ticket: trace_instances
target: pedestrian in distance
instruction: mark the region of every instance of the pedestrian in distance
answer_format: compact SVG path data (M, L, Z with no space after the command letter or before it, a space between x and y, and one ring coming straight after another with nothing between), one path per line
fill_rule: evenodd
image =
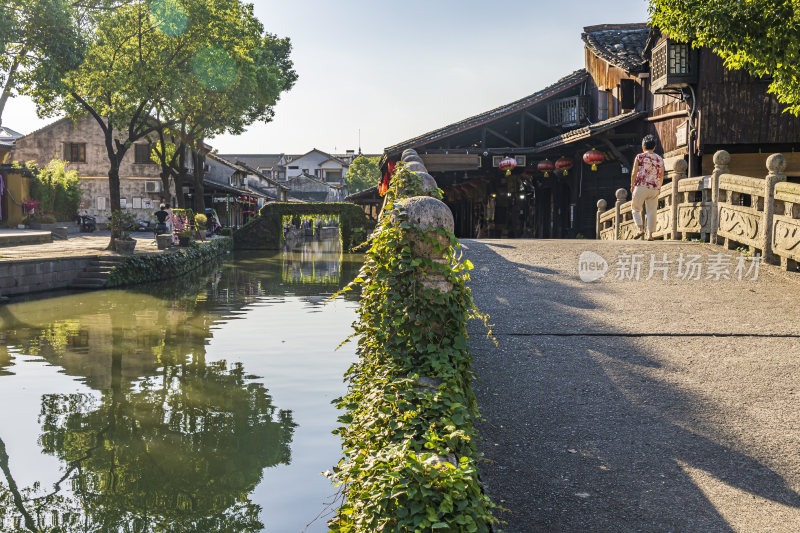
M156 230L156 234L166 234L168 230L167 225L167 220L170 216L168 212L165 209L165 204L161 204L159 211L154 212L154 215L157 220Z
M658 199L664 177L664 162L661 156L654 153L657 141L653 135L646 135L642 141L643 152L636 156L631 173L631 183L632 201L631 206L633 219L639 231L633 238L641 238L646 234L642 216L642 207L646 207L647 225L647 240L652 241L655 228Z

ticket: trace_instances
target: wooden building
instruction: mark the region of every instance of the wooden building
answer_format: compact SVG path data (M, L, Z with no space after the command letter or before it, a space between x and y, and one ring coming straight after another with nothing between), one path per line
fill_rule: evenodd
M800 178L800 119L784 112L785 106L779 104L775 96L767 92L770 80L766 78L754 78L745 71L725 69L723 60L708 48L692 49L689 45L671 40L654 27L651 32L645 48L645 56L649 66L644 82L647 92L649 114L648 119L648 131L656 135L667 158L678 156L689 160L689 177L709 174L713 169L713 154L722 148L732 154L730 167L732 173L759 177L765 173L766 158L772 153L783 152L788 160L787 176Z
M622 24L584 27L585 67L522 99L386 148L381 165L398 160L405 149L416 149L441 188L455 217L457 237L473 237L480 222L486 223L488 236L545 238L594 237L596 204L599 199L613 199L616 189L629 187L632 162L645 134L654 133L661 142L657 151L666 157L668 171L677 157L690 160L690 176L710 172L710 158L718 148L734 153L731 171L746 173L751 166L763 175L764 159L772 152L790 153L790 176L799 165L793 154L800 139L799 119L783 114L774 98L766 93L767 82L751 78L746 73L726 71L720 59L708 50L682 49L646 24ZM594 169L582 159L587 152L600 153L603 162ZM500 167L506 158L513 158L516 164L508 176ZM546 171L554 165L562 167L560 171Z

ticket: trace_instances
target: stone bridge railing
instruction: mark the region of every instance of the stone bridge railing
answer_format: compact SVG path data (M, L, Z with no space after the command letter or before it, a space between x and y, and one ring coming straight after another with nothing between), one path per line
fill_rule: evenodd
M800 259L800 184L786 182L786 160L782 154L773 154L767 160L767 175L763 178L734 175L729 172L730 154L719 150L714 156L715 171L709 176L687 178L687 163L682 160L676 162L671 173L671 182L665 183L660 194L654 237L658 239L674 239L695 237L708 242L725 245L728 249L746 248L753 254L759 253L767 262L779 262L786 270L796 270ZM606 240L619 240L632 239L637 232L632 216L627 189L618 189L614 207L609 210L606 200L598 200L596 231L598 238Z

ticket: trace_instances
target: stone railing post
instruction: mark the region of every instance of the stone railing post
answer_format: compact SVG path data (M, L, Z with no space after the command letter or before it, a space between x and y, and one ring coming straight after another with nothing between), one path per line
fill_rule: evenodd
M721 150L715 153L713 159L715 167L711 177L712 205L710 216L710 242L713 244L718 244L719 212L719 184L720 176L729 172L729 164L731 159L730 155L727 151Z
M679 192L679 181L687 178L688 164L685 160L679 159L674 163L671 187L671 211L670 215L671 225L671 233L670 238L677 241L679 237L678 226L678 221L680 197Z
M766 165L769 172L765 180L764 208L763 221L764 226L763 235L763 243L762 248L764 261L774 261L774 256L772 250L773 221L775 210L775 201L774 196L776 183L786 181L786 176L784 173L787 164L785 156L778 153L768 157Z
M622 218L621 215L621 206L627 198L628 190L621 188L615 192L616 200L615 207L614 230L615 240L619 240L620 238Z
M599 199L597 203L596 226L596 239L601 239L601 223L600 219L602 214L607 210L607 201L604 199Z

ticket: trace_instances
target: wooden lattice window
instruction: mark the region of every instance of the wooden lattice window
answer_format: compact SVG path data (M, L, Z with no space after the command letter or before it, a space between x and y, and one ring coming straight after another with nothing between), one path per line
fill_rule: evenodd
M152 149L150 144L134 144L134 158L136 164L147 164L154 163L151 158Z
M86 163L86 143L65 143L65 157L66 161L73 163Z
M680 43L666 39L653 49L651 60L651 71L652 83L651 87L654 92L672 92L696 81L696 72L692 65L692 53L688 44Z
M548 105L548 121L550 125L555 126L569 127L579 125L584 122L588 115L588 97L578 96L560 99Z

